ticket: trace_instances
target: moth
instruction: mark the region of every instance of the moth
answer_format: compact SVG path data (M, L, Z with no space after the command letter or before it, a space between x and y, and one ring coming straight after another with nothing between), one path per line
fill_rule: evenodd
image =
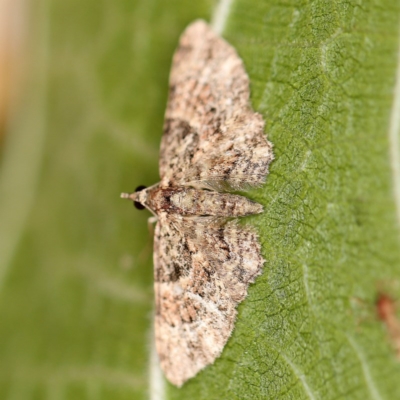
M221 353L234 327L237 305L246 297L249 284L261 273L264 262L257 233L253 228L238 223L237 218L262 212L263 206L234 192L264 185L270 162L273 158L272 146L264 134L264 122L261 115L252 110L249 99L249 80L242 61L233 47L215 33L204 21L198 20L189 25L181 36L178 47L174 55L170 74L169 93L160 151L159 164L160 182L148 188L141 187L133 194L122 193L121 197L132 200L136 206L150 210L157 221L154 242L155 340L161 366L169 382L179 386L215 360Z

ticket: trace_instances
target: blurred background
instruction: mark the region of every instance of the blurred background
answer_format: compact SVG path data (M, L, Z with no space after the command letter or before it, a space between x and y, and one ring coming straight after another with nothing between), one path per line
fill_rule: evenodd
M55 399L148 398L149 362L153 297L152 284L152 239L147 227L147 213L141 213L119 197L121 191L132 191L140 184L150 185L158 181L158 151L167 92L169 65L180 33L191 20L200 17L208 18L213 4L202 0L194 4L183 1L123 1L0 0L0 399Z
M393 352L388 325L376 315L378 289L394 299L399 299L399 250L391 155L389 135L396 77L400 4L389 0L334 2L330 1L214 0L0 0L0 400L139 399L162 399L163 382L152 354L152 239L147 226L148 213L119 198L120 193L132 191L139 185L150 185L158 181L158 152L167 97L169 65L181 31L195 18L210 20L218 4L220 17L232 5L224 34L243 58L251 80L252 105L267 119L267 132L274 145L275 158L266 188L251 194L265 206L265 213L252 220L259 229L268 266L250 290L250 299L239 311L240 318L221 358L182 389L167 388L171 399L241 398L400 399L398 379L400 365Z
M0 3L0 139L2 145L7 126L7 121L10 119L12 111L16 104L23 77L22 70L24 64L23 59L26 50L27 26L26 4L25 0L1 0Z

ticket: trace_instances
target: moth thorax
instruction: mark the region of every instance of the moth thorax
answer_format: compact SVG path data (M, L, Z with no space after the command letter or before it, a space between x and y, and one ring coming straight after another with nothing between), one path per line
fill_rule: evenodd
M186 190L182 191L179 191L173 194L170 198L171 205L183 210L189 210L193 208L195 204L196 199L195 192L192 190Z

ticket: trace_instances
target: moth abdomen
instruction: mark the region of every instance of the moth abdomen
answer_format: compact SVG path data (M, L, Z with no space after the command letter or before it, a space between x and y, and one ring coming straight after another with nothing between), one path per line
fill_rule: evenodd
M170 203L184 215L188 215L229 217L242 216L260 213L263 209L262 205L254 202L242 196L226 193L222 193L199 189L190 188L186 188L183 190L179 190L170 197Z

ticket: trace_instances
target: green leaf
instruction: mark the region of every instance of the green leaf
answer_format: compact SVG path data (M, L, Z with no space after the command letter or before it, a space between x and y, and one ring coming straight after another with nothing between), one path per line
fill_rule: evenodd
M268 137L273 142L275 158L265 187L249 194L267 208L264 214L248 220L259 228L266 263L264 273L250 289L248 298L241 304L235 330L221 357L180 389L167 385L167 399L400 399L399 375L400 365L386 324L377 318L376 301L379 291L400 299L400 238L396 210L394 163L399 151L389 139L395 135L393 121L400 6L389 0L342 1L234 0L228 4L224 35L242 56L251 79L253 106L266 117ZM43 0L33 9L32 58L29 86L11 125L3 155L0 179L0 399L148 399L148 368L152 302L151 236L147 231L146 216L118 198L119 192L158 181L157 157L166 98L169 64L180 33L188 22L199 17L210 19L213 1L120 0L112 2Z

